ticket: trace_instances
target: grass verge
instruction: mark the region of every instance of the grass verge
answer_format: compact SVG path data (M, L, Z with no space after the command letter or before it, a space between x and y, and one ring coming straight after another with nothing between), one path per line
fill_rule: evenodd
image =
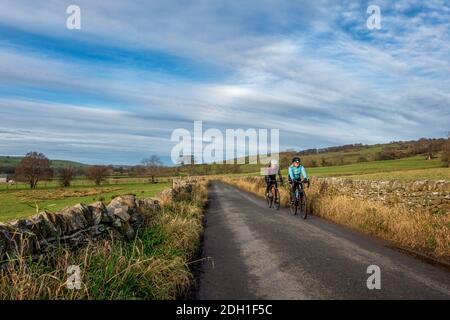
M114 233L107 239L89 245L75 252L70 252L61 247L57 254L43 256L36 260L20 257L6 261L0 270L0 299L18 300L27 299L95 299L107 300L114 299L175 299L187 295L194 280L190 268L190 262L196 254L202 232L203 208L207 198L207 190L206 181L195 185L191 196L175 201L161 198L162 210L147 214L145 227L140 230L134 242L130 243L119 241ZM67 288L68 268L72 265L79 266L81 273L81 290L71 290Z

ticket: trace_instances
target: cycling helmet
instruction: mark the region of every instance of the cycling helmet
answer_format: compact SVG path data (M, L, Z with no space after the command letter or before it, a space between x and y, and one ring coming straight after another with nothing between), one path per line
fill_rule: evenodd
M296 156L292 158L292 163L297 162L301 162L301 161L300 157Z

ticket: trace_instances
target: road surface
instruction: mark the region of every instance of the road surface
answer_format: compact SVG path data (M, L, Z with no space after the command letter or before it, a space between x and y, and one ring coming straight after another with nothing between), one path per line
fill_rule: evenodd
M386 243L314 216L304 220L299 216L292 216L287 209L281 207L279 211L267 208L265 200L226 184L215 182L210 187L209 201L210 205L207 211L203 253L204 260L200 268L199 285L196 295L196 299L450 299L450 272L444 268L433 265L388 247ZM367 273L367 269L371 264L380 267L380 289L368 290L367 279L372 275Z

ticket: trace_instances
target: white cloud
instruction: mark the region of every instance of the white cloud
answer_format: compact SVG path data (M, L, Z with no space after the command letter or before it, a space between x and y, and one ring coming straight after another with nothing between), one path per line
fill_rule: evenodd
M365 28L365 3L345 2L295 2L259 1L258 5L233 1L217 2L194 1L189 5L183 2L150 2L132 6L121 1L78 1L82 11L82 30L78 33L71 33L65 29L65 3L58 1L37 1L32 10L25 0L8 4L0 3L0 19L7 25L60 39L71 39L76 44L80 40L94 44L143 52L156 49L179 57L220 75L209 79L182 77L171 71L166 73L118 64L99 64L95 61L70 59L36 50L25 52L14 46L14 39L9 39L0 49L0 86L22 89L20 93L11 92L0 100L0 114L9 132L0 132L0 144L4 150L15 153L26 152L33 143L40 147L60 146L62 150L113 150L133 153L135 163L150 149L163 154L170 153L170 131L181 126L189 127L193 120L203 120L207 125L219 127L269 127L282 129L282 144L287 147L299 145L297 136L308 137L300 144L305 147L358 142L371 143L428 136L442 136L448 131L450 96L450 23L448 6L439 1L421 2L404 1L400 2L376 1L382 8L382 31L369 33ZM22 92L28 88L41 92L52 91L60 95L69 94L71 100L61 104L42 94L30 97ZM421 5L429 8L412 17L402 14ZM87 131L92 140L86 141Z

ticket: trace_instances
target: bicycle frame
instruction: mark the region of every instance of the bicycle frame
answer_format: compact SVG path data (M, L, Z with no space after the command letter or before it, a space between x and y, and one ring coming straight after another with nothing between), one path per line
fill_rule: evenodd
M307 183L307 181L300 181L297 188L295 188L295 191L293 196L291 192L290 194L291 198L291 203L290 209L292 214L295 215L297 214L297 210L300 205L301 209L301 212L303 212L303 217L305 220L307 216L306 203L306 196L304 188L304 183ZM309 187L309 182L308 185Z
M270 196L266 196L267 200L269 204L269 207L273 207L272 206L278 210L279 209L280 201L280 194L278 186L278 181L276 178L274 182L273 180L269 183L271 183L270 189L268 189L269 195Z
M297 187L295 191L295 196L294 200L298 202L300 199L300 189L303 193L304 192L303 183L304 182L301 182L300 181L298 189Z

